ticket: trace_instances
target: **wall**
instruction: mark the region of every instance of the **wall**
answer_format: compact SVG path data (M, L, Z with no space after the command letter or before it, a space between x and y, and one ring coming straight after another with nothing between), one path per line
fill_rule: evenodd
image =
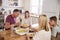
M60 0L58 0L58 4L59 6L58 11L59 9L59 15L60 13ZM59 23L60 26L60 19L58 23Z
M25 6L23 6L25 10L29 10L30 8L30 0L24 0L24 4L23 5Z
M59 13L57 0L43 0L43 4L42 7L40 5L40 9L42 8L42 12L46 14L48 17L48 18L52 16L57 16L58 19L59 17L58 18L59 14ZM24 9L29 10L30 4L30 0L24 0ZM39 11L40 11L40 10L39 10Z
M59 15L58 4L57 0L44 0L43 3L42 12L46 14L48 17L49 18L52 16L57 16L57 18L59 18ZM60 20L58 20L58 21L59 21Z
M48 14L49 17L54 15L59 16L57 15L58 11L58 7L57 0L44 0L43 3L43 11L41 12L46 12L44 13Z

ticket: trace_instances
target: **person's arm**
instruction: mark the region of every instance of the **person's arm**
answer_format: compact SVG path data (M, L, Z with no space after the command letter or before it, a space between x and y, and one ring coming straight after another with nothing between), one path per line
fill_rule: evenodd
M10 28L10 23L8 22L6 22L4 28L6 29Z
M21 20L20 16L15 19L16 20L14 25L16 26L20 26L21 24L22 18Z
M22 23L18 22L13 25L15 26L20 26L21 24Z
M6 22L4 28L7 29L11 27L10 23L8 22ZM16 23L12 25L16 26L19 26L21 24L19 23Z
M37 32L38 32L38 29L33 28L30 26L29 28L34 31Z
M30 40L29 36L27 35L26 34L26 39L29 40Z
M51 40L55 40L55 37L51 35Z
M10 20L6 20L4 27L6 29L12 28L11 27L12 24L10 24ZM12 25L17 26L20 25L18 24L20 23L16 23Z
M9 16L7 16L4 27L6 29L10 28L10 22L11 20Z

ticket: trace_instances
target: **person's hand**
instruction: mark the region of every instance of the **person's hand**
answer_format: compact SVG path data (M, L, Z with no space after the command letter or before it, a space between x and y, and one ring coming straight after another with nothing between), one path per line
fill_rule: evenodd
M8 22L6 22L4 26L5 30L6 29L10 28L10 23Z
M30 36L29 38L28 34L26 34L27 40L30 40Z
M31 30L31 25L29 27Z
M20 25L19 21L18 23L15 23L15 26L19 26Z
M38 29L33 28L29 27L29 28L35 32L38 32Z

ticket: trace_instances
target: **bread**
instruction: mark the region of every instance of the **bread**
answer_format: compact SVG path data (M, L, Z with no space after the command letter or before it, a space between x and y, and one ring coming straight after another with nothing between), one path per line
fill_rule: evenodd
M26 28L30 25L27 24L23 24L23 27Z

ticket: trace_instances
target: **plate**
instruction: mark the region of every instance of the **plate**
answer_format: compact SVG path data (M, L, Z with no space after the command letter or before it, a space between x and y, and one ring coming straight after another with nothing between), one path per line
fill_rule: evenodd
M27 29L21 28L20 29L16 29L15 32L20 35L24 35L28 33L30 31L26 28Z

